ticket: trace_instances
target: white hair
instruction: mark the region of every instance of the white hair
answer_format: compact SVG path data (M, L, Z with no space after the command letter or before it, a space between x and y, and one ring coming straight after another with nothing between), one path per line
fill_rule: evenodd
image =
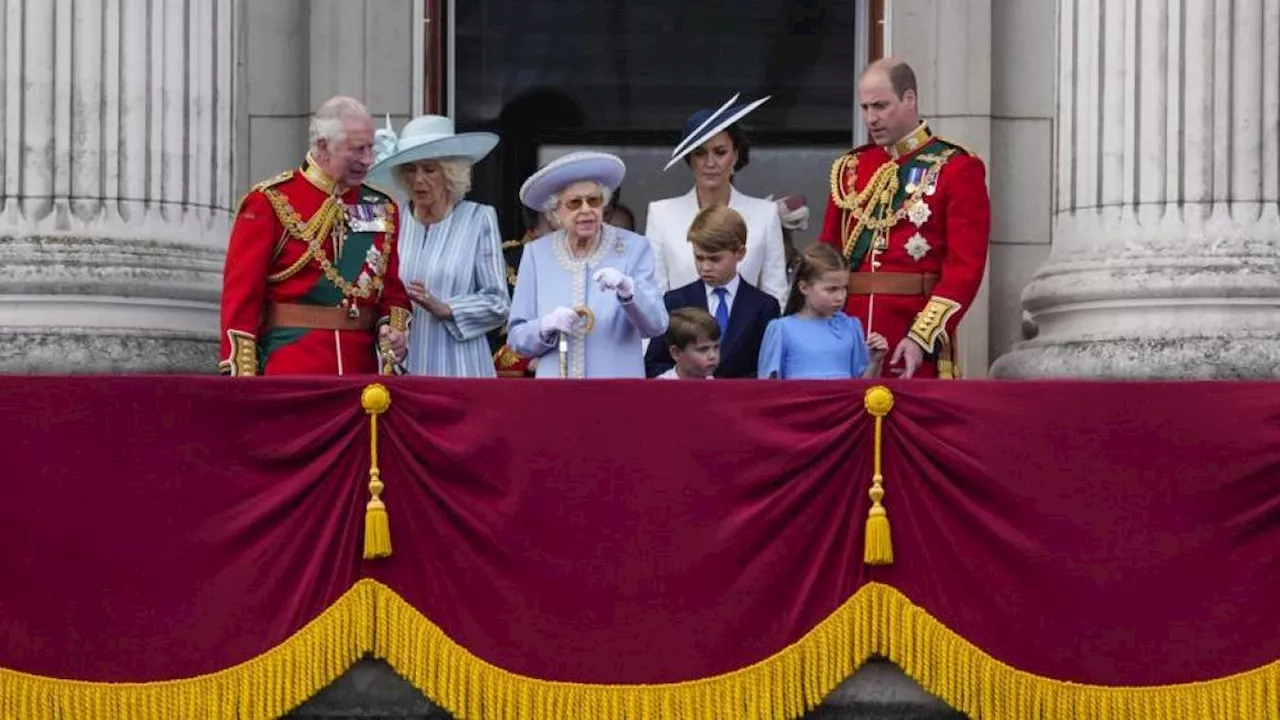
M352 119L371 119L371 115L363 104L353 98L342 96L338 96L328 100L318 108L311 118L309 125L309 148L313 150L318 149L319 142L323 139L329 146L341 141L345 133L347 122Z
M561 195L563 192L563 188L549 196L543 206L542 211L549 216L553 216L560 203ZM603 196L603 202L602 207L607 207L611 201L613 194L612 190L597 181L591 180L587 182L593 182L599 189Z
M450 200L450 204L456 203L464 198L471 188L472 180L472 167L468 160L458 157L431 159L439 164L441 172L444 177L445 191ZM414 166L418 163L404 163L393 168L392 173L395 183L407 194L412 194L412 177Z

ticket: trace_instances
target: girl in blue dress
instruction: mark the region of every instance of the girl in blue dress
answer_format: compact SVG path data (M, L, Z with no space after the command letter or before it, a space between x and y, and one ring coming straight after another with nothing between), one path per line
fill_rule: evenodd
M770 322L765 333L759 358L758 373L760 378L799 379L844 379L878 376L888 345L885 337L873 332L865 337L860 321L843 313L847 295L849 272L845 259L829 245L815 244L804 251L797 266L784 315Z

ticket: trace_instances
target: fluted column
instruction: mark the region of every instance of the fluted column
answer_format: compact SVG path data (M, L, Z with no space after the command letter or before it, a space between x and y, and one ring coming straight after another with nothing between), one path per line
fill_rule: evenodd
M233 206L233 87L236 62L234 0L0 0L0 78L0 129L0 372L209 371L216 367L218 295L222 262Z
M992 371L997 377L1280 378L1280 0L1126 0L1059 0L1057 148L1054 238L1050 258L1025 291L1022 302L1038 329L1038 336L999 360Z

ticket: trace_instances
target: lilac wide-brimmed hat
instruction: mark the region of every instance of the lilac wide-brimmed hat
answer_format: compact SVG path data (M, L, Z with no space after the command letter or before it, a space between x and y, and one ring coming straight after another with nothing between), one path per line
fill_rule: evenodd
M586 181L595 181L613 191L620 186L625 176L626 168L622 160L613 154L591 151L581 151L568 154L549 163L529 177L522 185L519 196L525 207L541 212L549 198L575 182Z
M665 171L720 132L737 122L755 109L769 100L772 96L766 96L750 103L736 104L740 96L736 94L717 110L705 109L697 111L691 115L684 125L681 141L673 151L670 160L663 169Z

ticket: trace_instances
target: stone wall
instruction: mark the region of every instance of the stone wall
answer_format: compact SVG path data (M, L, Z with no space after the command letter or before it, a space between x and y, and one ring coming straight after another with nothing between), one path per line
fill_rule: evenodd
M1051 238L1050 198L1054 173L1053 144L1055 3L1050 0L977 0L962 2L937 2L933 0L896 0L888 4L889 52L910 62L918 77L921 113L938 133L973 149L985 161L992 206L992 233L986 282L959 329L958 357L966 377L984 377L991 360L1003 354L1023 338L1021 292L1048 254Z
M1280 378L1280 106L1280 2L1228 4L1188 0L1146 5L1061 0L1058 4L1056 182L1054 186L1054 238L1052 253L1025 291L1025 304L1040 334L1001 359L994 371L1003 378L1048 377L1175 379Z
M85 3L73 14L48 1L10 0L0 18L0 76L5 80L0 99L0 305L0 372L212 371L216 366L217 317L222 258L234 203L236 35L237 3L176 0L149 8L147 3Z
M341 678L288 716L292 720L328 720L358 718L387 718L422 720L447 720L450 716L395 673L387 664L381 661L366 660L358 663ZM817 708L804 717L809 720L965 720L965 716L951 710L939 700L921 690L894 666L884 661L872 661L843 683Z

